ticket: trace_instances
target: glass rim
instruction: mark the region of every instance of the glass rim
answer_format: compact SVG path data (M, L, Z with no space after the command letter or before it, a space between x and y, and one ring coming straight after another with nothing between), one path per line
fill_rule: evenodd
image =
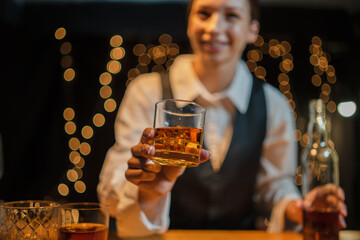
M49 208L60 207L60 204L54 201L42 200L20 200L18 201L13 201L1 203L0 206L7 209L44 209ZM35 206L28 206L30 205L24 206L20 206L23 204L28 204L30 203L34 203L47 204L49 205ZM14 206L17 204L19 204L19 206Z
M107 204L100 203L94 202L68 202L70 203L65 203L60 205L61 209L70 210L75 209L80 211L85 210L98 210L106 208L104 209L108 209L111 207Z
M195 114L200 114L206 112L206 108L198 103L197 103L193 101L181 99L162 99L155 103L155 105L158 105L162 103L168 102L172 102L177 103L175 102L185 103L185 105L191 104L196 106L197 107L201 109L202 110L198 113Z

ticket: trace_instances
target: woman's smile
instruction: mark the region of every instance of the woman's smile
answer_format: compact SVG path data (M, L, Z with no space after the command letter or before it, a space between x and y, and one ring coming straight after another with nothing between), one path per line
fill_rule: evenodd
M219 53L227 49L229 46L228 42L220 41L202 41L201 43L203 47L204 50L210 53Z

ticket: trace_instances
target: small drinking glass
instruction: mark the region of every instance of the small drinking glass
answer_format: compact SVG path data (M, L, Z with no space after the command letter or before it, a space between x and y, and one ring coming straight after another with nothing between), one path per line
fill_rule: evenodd
M61 224L59 230L59 236L58 240L108 240L109 216L109 206L104 205L97 203L80 202L78 203L69 203L61 205Z
M154 119L155 137L150 142L155 148L155 155L151 157L152 160L162 165L186 167L197 167L200 163L200 154L203 142L203 135L206 109L200 105L194 102L183 100L173 99L161 100L155 104L155 112Z
M59 204L51 201L33 200L29 200L27 201L17 201L4 203L0 205L0 238L8 240L52 240L57 239L57 236L59 224Z

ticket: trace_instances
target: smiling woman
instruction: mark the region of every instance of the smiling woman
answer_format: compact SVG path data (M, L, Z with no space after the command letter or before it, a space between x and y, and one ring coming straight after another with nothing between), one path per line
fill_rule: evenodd
M100 176L98 190L100 201L111 205L113 215L117 220L117 229L120 236L147 235L166 231L170 224L170 228L192 229L255 229L256 218L271 215L270 224L272 231L284 230L284 218L299 222L301 210L295 202L300 196L293 180L290 176L295 175L296 160L296 146L293 141L294 123L292 111L285 97L276 89L251 74L242 58L246 46L258 40L259 24L255 0L194 0L189 3L187 34L194 54L177 56L169 71L165 76L155 73L140 75L130 82L119 109L115 127L116 143L108 152ZM207 108L204 139L204 150L200 153L202 163L196 168L185 169L158 165L150 160L155 153L153 146L147 144L154 136L154 131L148 128L152 123L155 102L167 97L194 101ZM259 67L255 74L265 77L265 68ZM211 159L208 151L212 152Z
M236 63L240 59L247 44L253 43L257 38L259 30L259 23L251 14L252 7L257 7L254 3L250 5L250 1L245 0L219 1L196 0L189 3L190 9L187 33L193 50L195 55L194 68L197 75L212 74L211 71L205 73L205 69L221 65L225 67L229 65L227 73L222 73L222 78L221 85L215 83L211 78L203 77L209 81L202 81L205 86L212 92L216 92L221 91L228 87L233 77ZM254 12L258 12L256 9Z

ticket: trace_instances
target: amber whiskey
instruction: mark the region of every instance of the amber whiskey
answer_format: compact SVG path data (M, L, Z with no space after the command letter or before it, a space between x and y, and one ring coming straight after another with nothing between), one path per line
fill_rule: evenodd
M195 128L187 127L167 127L163 128L159 128L155 129L156 133L154 138L150 141L155 147L156 151L154 156L151 159L155 162L157 162L162 165L176 166L187 167L195 167L199 165L200 161L200 155L203 139L203 130Z
M65 226L59 228L59 240L107 240L108 234L108 229L105 225L96 223L76 223L78 224L73 224Z

